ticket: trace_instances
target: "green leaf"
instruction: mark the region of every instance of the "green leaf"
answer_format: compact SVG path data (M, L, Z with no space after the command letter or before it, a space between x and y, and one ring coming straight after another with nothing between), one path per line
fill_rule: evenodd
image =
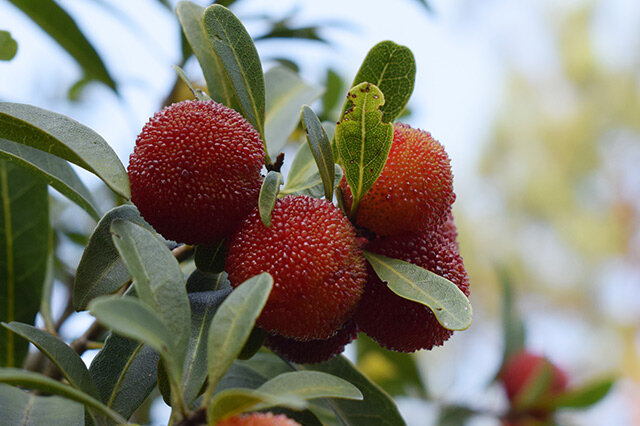
M209 246L197 246L195 250L194 259L196 267L201 271L211 273L220 273L224 271L225 262L226 246L225 240L222 240L216 244Z
M69 346L57 337L45 331L39 329L30 325L17 322L13 322L8 324L4 323L2 325L32 343L56 365L64 377L66 378L70 385L96 398L100 398L97 388L80 356Z
M160 237L155 233L129 221L117 219L111 223L112 239L123 260L134 279L136 291L140 300L151 308L160 318L172 333L176 351L174 355L177 363L182 364L185 355L189 337L190 323L190 312L184 277L176 259Z
M208 425L213 426L220 420L240 414L247 411L254 411L260 409L264 409L275 406L287 407L297 410L305 408L306 404L304 400L298 397L290 395L283 396L279 395L274 395L256 390L238 388L240 389L227 389L216 394L207 409Z
M371 265L380 279L385 282L392 291L402 297L423 304L433 311L436 318L441 325L450 330L464 330L470 326L472 321L472 310L470 302L461 290L454 284L448 280L430 271L407 262L364 251L364 255Z
M85 310L93 298L114 293L122 287L131 279L130 275L113 242L110 231L111 223L118 219L126 220L151 228L142 218L134 205L123 205L115 208L106 213L98 223L91 236L77 268L72 297L73 304L76 310Z
M129 418L142 403L156 386L156 368L159 357L158 353L149 346L113 333L107 338L102 349L92 361L89 371L100 392L103 403L118 412L125 418Z
M30 171L34 174L44 179L50 185L83 209L97 221L101 215L92 195L69 164L58 157L28 146L2 139L0 139L0 157L12 162Z
M541 402L541 399L550 388L554 376L553 367L549 361L546 360L542 363L540 363L534 374L531 375L524 386L518 393L512 404L513 408L524 411L537 405Z
M218 309L208 333L208 344L207 357L208 363L209 385L204 398L204 405L208 407L214 388L241 351L251 332L255 323L267 300L273 285L273 278L267 273L262 273L251 278L240 285L229 295Z
M205 30L203 19L205 8L188 1L180 1L176 8L176 12L179 19L185 36L201 66L210 96L217 102L221 103L237 111L242 111L242 105L238 96L233 87L233 84L225 67L209 40L209 38Z
M254 326L237 359L244 360L249 359L253 357L262 347L265 341L268 333L258 326Z
M286 186L279 192L282 194L308 195L315 198L321 198L324 194L324 185L310 148L308 144L301 144L299 148L289 171ZM338 185L343 176L343 172L341 166L334 165L334 188Z
M385 102L380 108L383 123L391 123L400 114L405 107L413 91L415 81L416 65L414 57L410 49L404 46L398 45L391 41L384 41L377 44L369 51L352 84L352 88L364 82L368 82L378 87L384 96Z
M183 374L181 384L181 390L184 396L185 403L188 405L197 397L205 381L207 374L207 340L209 328L214 315L220 305L230 293L230 289L225 290L211 291L195 293L189 295L192 315L191 320L191 329L189 342L183 370Z
M42 426L85 426L84 409L82 405L68 399L55 396L48 397L35 395L7 385L0 385L0 407L2 407L2 422L7 425Z
M95 174L105 182L114 192L126 199L130 199L130 192L128 176L126 170L113 150L102 137L89 128L66 116L32 106L21 104L0 102L0 138L27 145L54 155L71 162Z
M319 398L342 398L356 400L362 400L363 396L357 387L345 380L327 373L315 371L298 371L294 372L284 373L277 376L260 386L257 390L268 394L282 396L296 396L302 399L307 400Z
M275 67L265 73L266 99L265 134L267 148L271 156L275 156L281 151L298 124L298 115L301 107L305 104L309 104L318 98L323 92L322 88L305 83L297 74L284 67Z
M226 271L217 274L209 273L197 269L192 272L187 281L186 287L188 293L193 293L207 291L212 291L226 289L230 289L231 287Z
M600 379L553 397L551 404L556 408L585 408L597 403L608 394L615 382L615 379L610 378Z
M335 137L338 154L341 164L344 168L347 181L351 189L353 200L350 216L354 218L360 201L378 178L386 162L393 138L393 128L392 124L381 122L382 115L380 108L385 102L384 95L376 86L369 83L362 83L349 90L342 120L336 126Z
M337 117L334 116L334 112L338 106L339 101L344 95L344 83L341 77L332 69L328 69L325 84L326 90L322 97L322 109L323 107L322 117L327 120L336 121Z
M499 268L498 272L502 287L503 296L502 301L502 324L504 343L503 359L501 365L504 366L509 359L516 353L523 349L525 344L525 329L523 321L515 307L513 289L513 285L507 271Z
M126 423L126 420L116 412L104 405L100 401L85 393L72 387L37 373L13 368L0 368L0 383L4 383L42 391L61 396L68 399L79 402L105 415L118 424Z
M438 426L457 426L465 424L472 417L476 414L473 410L469 408L464 406L454 405L448 405L441 408L440 414L438 420Z
M43 287L46 278L48 258L52 249L52 233L49 221L49 199L46 183L22 168L0 159L0 307L0 321L8 322L15 321L33 323L40 306ZM26 354L28 343L17 337L12 333L0 327L0 366L20 366Z
M307 140L315 160L322 180L326 200L333 200L333 196L335 171L335 161L330 142L322 125L318 118L311 108L306 105L302 107L301 117L301 121L307 137Z
M15 39L13 39L11 35L8 31L0 30L0 60L8 61L14 58L16 54L18 49L18 45Z
M276 202L280 187L282 184L282 176L279 172L273 171L269 171L262 184L258 202L260 216L264 225L268 227L271 225L271 214Z
M191 91L196 99L202 101L212 100L206 93L199 89L195 88L182 68L176 65L172 65L173 69L177 73L179 77Z
M53 0L9 0L13 4L25 13L56 41L63 48L69 53L82 68L86 77L100 81L116 91L116 84L110 75L98 53L92 45L86 38L71 16Z
M265 120L265 83L261 63L253 41L241 22L233 13L223 6L215 4L206 9L204 13L204 26L210 42L225 68L229 76L242 108L239 112L249 121L265 140L265 134L264 124Z

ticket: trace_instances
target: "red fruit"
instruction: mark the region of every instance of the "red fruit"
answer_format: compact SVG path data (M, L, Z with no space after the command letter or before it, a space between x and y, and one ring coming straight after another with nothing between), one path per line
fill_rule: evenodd
M455 196L453 189L453 178L449 159L441 144L432 138L430 134L401 123L395 123L393 141L387 161L379 178L361 200L356 217L356 224L380 235L394 235L406 232L417 233L428 227L432 228L442 223L450 212ZM351 208L352 194L344 178L340 184L347 208Z
M325 340L318 340L300 341L288 338L275 334L269 335L265 342L265 346L284 359L291 362L298 363L317 363L329 360L344 351L344 346L354 340L357 336L357 328L354 321L349 320L335 335Z
M368 269L368 277L363 296L355 312L354 318L359 328L382 346L395 351L408 352L439 346L451 336L453 332L441 326L430 309L423 305L403 298L395 294L377 276L370 266ZM378 238L372 241L365 249L378 254L412 263L444 277L456 284L465 295L469 296L469 280L455 238L455 226L452 219L433 231L428 230L419 234L405 234L398 236Z
M246 280L262 272L269 272L274 277L274 286L257 324L269 332L300 340L328 339L346 322L362 294L366 275L365 262L357 243L354 229L344 214L330 202L305 196L288 196L277 201L271 215L271 226L267 227L262 223L257 209L246 218L237 233L229 240L226 267L231 284L236 287Z
M205 244L217 242L231 234L242 219L256 206L262 180L260 173L264 158L263 144L257 131L237 112L223 105L210 101L194 101L190 100L174 104L158 112L146 123L137 139L134 151L130 158L128 172L131 185L132 200L146 220L160 233L168 239L191 244Z
M566 389L568 380L566 373L554 365L547 358L525 351L520 351L512 356L508 361L500 374L500 378L505 388L508 397L510 401L514 401L543 370L545 368L551 368L552 377L548 388L545 392L546 396L558 394Z
M216 423L216 426L301 426L299 423L283 415L275 415L269 412L263 413L256 412L256 413L234 416L223 420Z

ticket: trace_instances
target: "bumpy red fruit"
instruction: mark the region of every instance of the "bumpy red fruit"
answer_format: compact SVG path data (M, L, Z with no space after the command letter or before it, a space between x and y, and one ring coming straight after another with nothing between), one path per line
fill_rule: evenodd
M403 298L392 292L377 276L369 266L365 291L354 315L358 327L382 346L395 351L408 352L440 346L445 341L449 339L453 332L441 326L430 309L423 305ZM451 218L435 230L428 230L419 234L405 234L398 236L376 238L365 249L378 254L412 263L444 277L456 284L465 295L469 296L469 281L455 238L457 234Z
M269 335L264 343L266 347L270 349L284 359L291 362L298 363L317 363L326 361L343 352L345 346L357 337L357 328L354 321L349 320L335 335L325 340L321 340L299 341L294 339L286 338L276 334Z
M530 383L546 368L551 368L551 380L544 394L548 396L558 394L566 389L568 380L565 372L560 369L544 357L525 351L520 351L512 356L507 362L500 375L500 380L502 381L508 397L511 401L515 400L521 392L525 391Z
M431 137L429 133L401 123L395 123L393 141L387 161L379 178L361 200L356 217L356 224L380 235L394 235L407 232L421 232L424 228L437 226L445 220L455 199L453 188L453 178L449 159L441 144ZM347 208L351 209L352 195L345 179L340 184Z
M234 287L262 272L269 272L274 277L274 286L264 309L258 320L258 325L269 332L300 340L328 339L344 324L351 314L362 293L366 275L365 262L357 243L354 229L344 214L330 202L305 196L288 196L277 201L271 215L271 226L267 227L262 223L257 209L247 217L238 231L229 241L225 268Z
M184 101L165 108L156 114L146 123L137 139L134 151L130 158L128 172L131 185L132 200L146 220L160 233L168 239L191 244L205 244L215 242L230 235L239 223L257 204L262 179L260 173L264 158L264 146L256 130L237 112L223 105L210 101Z
M275 415L272 413L268 412L266 413L256 413L234 416L223 420L216 423L216 426L301 426L299 423L283 415Z

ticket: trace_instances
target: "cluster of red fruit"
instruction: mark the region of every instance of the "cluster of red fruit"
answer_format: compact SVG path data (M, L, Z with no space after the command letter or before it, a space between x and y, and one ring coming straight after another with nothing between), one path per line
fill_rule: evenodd
M257 273L268 272L274 277L274 287L257 324L270 334L265 344L283 357L295 362L319 362L341 352L345 345L356 337L357 330L363 331L388 349L409 352L442 344L453 333L440 325L431 311L424 305L404 299L390 291L366 263L361 249L410 262L449 279L468 295L468 279L456 241L457 235L451 212L454 195L449 160L442 146L427 133L396 123L390 154L380 177L361 201L354 224L331 201L304 196L287 196L276 201L268 228L263 224L257 207L262 178L261 173L264 156L263 143L255 129L233 110L212 101L184 101L161 110L145 125L130 159L129 172L133 201L145 219L166 238L190 244L207 245L226 239L228 252L224 266L232 285L237 286ZM347 209L351 204L351 193L344 179L340 185Z

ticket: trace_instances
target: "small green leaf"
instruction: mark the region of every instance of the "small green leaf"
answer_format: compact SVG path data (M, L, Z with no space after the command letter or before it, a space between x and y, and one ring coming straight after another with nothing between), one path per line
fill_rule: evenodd
M192 272L187 281L186 287L189 294L192 293L208 291L213 291L232 288L225 271L217 274L209 273L197 269Z
M385 102L380 108L383 123L391 123L400 114L405 107L413 91L415 81L416 65L414 57L410 49L404 46L398 45L391 41L384 41L377 44L369 51L352 84L352 88L364 82L368 82L378 87L384 96Z
M2 407L2 422L7 425L14 425L35 426L39 425L56 426L85 426L84 408L81 404L67 399L55 396L38 396L8 385L0 384L0 407Z
M211 273L219 273L224 272L226 248L226 241L222 240L215 245L205 246L201 245L196 247L194 257L196 267L201 271Z
M262 273L244 282L231 293L217 310L208 333L208 346L207 355L208 363L209 385L203 401L204 406L208 406L215 387L241 351L252 330L256 320L260 314L267 300L273 285L273 278L267 273Z
M554 376L553 367L549 361L545 360L544 362L540 363L534 374L530 375L526 383L518 393L512 404L515 409L524 411L537 405L541 402L541 399L550 388Z
M341 164L344 168L347 181L351 189L353 200L350 216L355 217L359 203L366 193L373 185L379 176L386 162L393 138L393 128L392 124L381 122L382 115L380 108L385 102L384 95L376 86L369 83L362 83L349 90L342 120L336 126L335 137L338 154Z
M311 108L306 105L302 107L301 118L302 124L307 136L307 140L317 165L323 184L325 196L326 200L333 200L333 196L335 172L335 162L330 142L322 125L318 118Z
M221 61L232 83L242 108L239 112L249 121L264 139L265 135L264 123L265 119L265 83L261 63L253 41L241 22L233 13L223 6L215 4L206 9L204 13L204 26L210 42Z
M310 148L308 144L301 144L290 169L285 187L280 191L280 195L307 195L316 198L320 198L324 196L324 184L316 165ZM337 163L334 167L333 189L337 186L341 180L343 175L342 169Z
M0 139L0 157L12 162L28 170L47 181L47 183L64 195L84 210L96 220L99 220L101 215L92 195L69 164L58 157L28 146L2 139Z
M37 389L41 391L61 396L68 399L79 402L90 408L93 408L111 419L118 424L123 424L127 422L124 418L114 411L103 404L98 400L87 394L70 386L49 378L38 373L12 368L0 368L0 383L5 383L11 385L19 386L31 389Z
M195 88L182 68L176 65L172 65L173 69L177 73L179 77L191 91L196 99L202 101L212 100L206 93L199 89Z
M0 307L0 321L10 322L14 320L32 324L40 307L43 288L47 273L48 260L52 249L52 233L49 221L49 199L46 183L24 169L4 160L0 160ZM7 330L0 327L0 366L20 366L26 354L28 343Z
M615 382L615 379L609 378L600 379L558 395L555 396L551 402L552 405L557 408L585 408L597 403L608 394Z
M32 19L40 28L46 32L62 47L69 53L82 68L86 77L101 81L116 92L116 84L110 75L98 53L84 35L71 16L54 0L9 0Z
M152 229L142 218L135 206L126 204L115 208L106 213L98 223L91 236L77 268L72 297L73 304L76 310L83 310L87 308L88 304L93 298L114 293L124 286L130 279L130 275L113 242L110 231L111 223L118 219L127 220Z
M256 390L238 388L240 389L227 389L216 394L207 410L208 421L208 425L213 426L220 420L240 414L247 411L252 411L277 406L286 407L298 410L305 408L306 404L304 400L298 397L290 395L282 396L278 395L274 395Z
M8 31L0 30L0 60L8 61L14 58L16 54L18 49L18 45L15 39L13 39L11 35Z
M448 405L441 408L437 426L457 426L461 425L466 424L468 420L476 414L476 412L468 407L456 405Z
M357 387L345 380L327 373L315 371L298 371L280 374L262 385L257 390L268 394L282 396L288 396L293 395L305 400L320 398L342 398L356 400L362 400L363 396Z
M335 121L338 117L334 114L340 100L344 95L345 85L341 77L332 69L328 69L325 84L326 90L322 97L322 118L328 120Z
M0 102L0 138L27 145L54 155L71 162L95 174L105 182L114 192L126 199L130 199L130 192L128 176L126 170L113 150L102 137L87 127L66 116L32 106L21 104Z
M260 350L266 339L267 335L266 331L265 331L258 326L254 326L237 359L246 360L251 358Z
M123 259L134 279L136 289L139 299L157 313L166 326L172 331L176 351L174 355L178 363L182 364L188 343L190 326L190 312L184 277L177 261L159 235L136 224L116 218L111 224L112 238L115 246Z
M312 86L306 83L295 73L284 67L275 67L265 73L266 99L265 134L267 147L271 156L277 155L282 149L299 122L297 116L303 104L309 104L319 97L323 90L316 86Z
M439 323L444 327L450 330L463 330L471 326L472 316L472 310L470 302L459 288L448 280L430 271L407 262L364 251L363 253L381 280L386 282L388 286L393 292L402 297L423 304L432 310Z
M271 225L271 214L276 202L282 181L282 176L279 172L269 171L262 184L258 202L260 216L264 225L268 227Z
M504 348L502 366L516 353L523 349L525 344L525 329L523 321L516 310L513 291L513 286L510 278L506 270L500 269L498 272L502 287L503 298L502 299L502 323L504 343Z

